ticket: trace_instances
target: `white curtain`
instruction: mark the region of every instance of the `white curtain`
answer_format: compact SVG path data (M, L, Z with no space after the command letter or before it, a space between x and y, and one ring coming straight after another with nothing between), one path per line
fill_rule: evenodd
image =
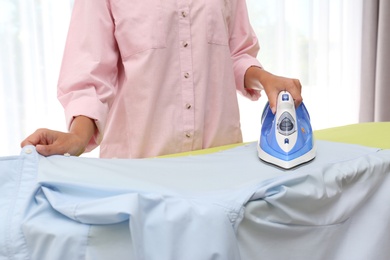
M247 0L250 18L260 41L261 49L258 58L266 69L276 74L300 79L303 86L304 101L311 115L313 128L317 129L358 122L361 39L362 0ZM65 130L63 111L56 97L56 86L73 0L0 0L0 156L18 154L20 140L38 128L44 127L60 130ZM260 129L260 117L267 97L261 98L260 102L251 102L240 97L242 125L245 142L257 140Z
M65 126L62 108L56 98L56 84L71 11L72 2L68 0L0 0L0 123L0 155L18 154L20 150L19 144L24 137L41 127L54 128L63 131Z

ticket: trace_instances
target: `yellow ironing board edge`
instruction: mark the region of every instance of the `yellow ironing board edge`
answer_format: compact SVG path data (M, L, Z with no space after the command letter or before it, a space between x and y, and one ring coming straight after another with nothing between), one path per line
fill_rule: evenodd
M318 130L314 131L314 136L315 140L322 140L338 142L353 144L357 144L370 147L385 149L390 149L390 122L369 122L367 123L360 123L330 128Z
M245 142L241 143L231 144L227 145L209 148L198 150L193 151L166 155L156 157L158 158L168 158L186 156L192 156L208 154L219 152L227 150L241 146L245 145L252 142Z
M390 122L370 122L368 123L360 123L317 130L313 131L315 140L320 140L338 142L353 144L357 144L370 147L385 149L390 149ZM219 152L248 144L253 142L242 142L244 143L239 143L204 149L200 150L160 156L157 158L168 158L186 156L192 156L208 154Z

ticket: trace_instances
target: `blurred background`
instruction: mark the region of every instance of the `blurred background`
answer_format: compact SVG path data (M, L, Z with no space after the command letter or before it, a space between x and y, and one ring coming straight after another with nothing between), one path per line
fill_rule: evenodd
M312 119L313 129L320 129L379 119L373 118L361 119L361 79L363 35L363 20L364 0L247 0L249 15L254 29L259 39L261 48L258 58L266 70L278 75L300 79L303 87L303 97ZM56 85L73 2L73 0L0 0L0 156L18 154L20 141L37 129L43 127L66 131L63 110L56 97ZM239 96L244 141L256 141L260 132L260 117L267 99L265 95L259 101L253 102ZM96 151L84 156L98 156Z

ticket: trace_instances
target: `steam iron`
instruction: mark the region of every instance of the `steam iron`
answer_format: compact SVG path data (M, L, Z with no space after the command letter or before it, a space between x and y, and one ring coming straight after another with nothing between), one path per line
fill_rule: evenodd
M259 158L266 162L273 164L285 169L290 169L301 164L308 162L315 158L316 152L316 148L310 122L310 117L303 103L299 107L295 108L294 101L290 93L286 91L281 91L278 96L276 114L273 114L268 103L263 111L261 132L257 148Z

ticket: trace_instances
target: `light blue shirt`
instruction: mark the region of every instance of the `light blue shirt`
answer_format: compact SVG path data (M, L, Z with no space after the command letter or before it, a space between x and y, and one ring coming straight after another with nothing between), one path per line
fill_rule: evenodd
M319 141L316 160L287 172L265 164L257 158L255 143L214 154L165 159L97 159L61 156L41 157L32 146L23 148L20 156L4 157L0 159L0 259L35 259L40 260L67 259L141 259L174 260L225 259L300 259L358 259L375 254L377 260L389 255L389 235L380 232L380 239L385 246L372 250L371 241L375 233L387 226L390 214L389 195L384 190L390 190L390 151L358 146ZM373 224L371 212L379 207L385 216L376 216L377 221ZM332 254L331 258L312 254L313 250ZM329 246L335 247L338 242L336 251L329 252ZM363 234L352 238L350 234Z

